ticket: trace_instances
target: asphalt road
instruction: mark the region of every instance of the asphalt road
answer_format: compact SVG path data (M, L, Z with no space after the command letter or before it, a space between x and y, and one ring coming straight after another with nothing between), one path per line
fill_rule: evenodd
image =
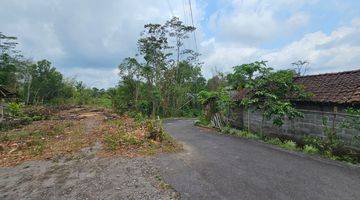
M346 165L340 163L298 153L289 152L260 142L230 136L220 135L211 130L195 127L191 120L167 120L165 124L165 129L176 138L184 144L184 152L157 157L155 162L159 165L164 180L171 185L178 191L183 199L267 199L312 199L316 200L345 199L360 200L360 168Z

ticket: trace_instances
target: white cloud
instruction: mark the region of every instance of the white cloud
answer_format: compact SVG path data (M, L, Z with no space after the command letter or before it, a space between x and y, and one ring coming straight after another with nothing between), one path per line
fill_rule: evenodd
M288 45L275 52L266 54L262 58L270 61L270 63L280 68L288 67L290 63L299 59L308 60L310 63L312 73L317 73L329 71L339 71L350 70L356 68L360 68L360 43L358 37L360 34L360 25L355 23L349 26L340 27L329 34L328 35L320 31L314 33L306 34L303 38Z
M136 53L136 41L145 23L160 23L170 18L172 12L188 24L191 24L188 7L183 0L169 0L170 6L166 0L134 0L130 1L120 0L109 0L102 2L95 0L30 0L26 1L6 0L1 0L0 13L0 30L6 34L18 36L20 47L24 54L37 60L45 58L50 60L63 72L68 76L76 76L91 86L106 87L112 86L117 83L118 79L115 68L124 57L131 56ZM270 60L269 64L278 68L289 67L290 63L300 59L310 60L313 73L327 71L338 71L352 69L360 64L360 39L359 35L360 19L354 19L352 24L339 27L329 33L321 30L309 32L302 36L312 22L314 14L302 7L316 4L319 0L226 0L216 1L217 7L209 12L206 6L212 7L209 1L201 0L194 0L192 6L195 24L198 28L196 33L199 46L205 66L203 72L207 77L211 76L211 72L214 67L223 71L230 71L232 66L263 59ZM195 48L192 36L184 45L188 48ZM297 35L295 39L289 40L291 35ZM275 42L277 47L271 47Z
M209 51L204 60L207 66L216 66L225 69L224 71L229 71L230 67L233 66L244 63L252 62L258 60L265 60L269 61L269 65L278 69L290 68L292 62L299 60L306 60L310 62L310 73L317 73L341 71L356 69L360 69L360 40L358 36L360 35L360 24L355 19L351 25L338 28L329 34L326 34L321 31L306 34L299 40L292 42L277 50L267 50L255 47L230 46L225 43L217 43L215 39L203 44L208 48L211 47L214 51Z
M278 0L272 1L250 0L234 0L229 2L231 6L219 10L210 16L209 25L217 38L223 42L239 43L246 46L256 46L272 40L283 35L294 32L308 23L310 16L306 13L293 10L293 7L299 6L313 1L292 1L292 5L288 1ZM290 10L292 14L288 16L277 16L277 12L281 10Z
M95 0L49 0L45 1L41 0L18 1L12 0L1 0L0 13L0 23L1 31L8 35L17 36L20 50L27 56L37 60L46 58L52 61L56 67L61 69L68 75L77 75L78 73L74 67L78 70L82 68L96 68L101 71L107 70L110 71L120 63L122 59L129 56L133 56L136 52L136 42L145 23L161 23L167 20L172 16L167 2L163 0L135 0L129 1L109 0L102 2ZM171 6L173 12L183 18L183 0L172 1ZM193 12L195 19L200 19L202 14L200 6L193 0ZM94 75L87 74L94 79L99 80L104 72L100 72L99 76L94 70ZM83 78L91 82L89 78L78 75L79 79Z
M75 78L76 80L80 80L84 82L86 86L90 87L105 88L113 87L117 84L119 79L118 76L118 72L116 68L110 69L102 69L98 67L89 68L79 67L75 67L70 70L64 69L59 69L65 76L71 78Z
M309 22L310 16L308 14L304 13L296 13L286 20L286 26L290 27L290 29L294 28L298 28L304 26Z

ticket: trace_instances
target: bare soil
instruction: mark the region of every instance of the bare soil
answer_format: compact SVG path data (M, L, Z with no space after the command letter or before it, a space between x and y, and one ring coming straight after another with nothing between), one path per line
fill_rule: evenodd
M120 117L104 110L84 108L74 108L59 112L53 120L49 120L37 122L6 134L15 134L21 132L40 130L49 132L59 126L63 128L50 136L40 138L43 143L43 150L35 155L32 150L33 146L26 146L33 137L26 137L1 143L3 147L1 152L0 167L0 199L125 199L175 199L179 198L177 193L161 179L152 158L146 157L131 158L114 154L103 157L105 151L101 139L101 128L106 120ZM67 126L61 125L72 123Z

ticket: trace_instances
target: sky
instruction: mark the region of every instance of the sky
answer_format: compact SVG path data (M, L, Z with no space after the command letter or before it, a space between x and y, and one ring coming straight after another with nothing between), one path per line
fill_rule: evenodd
M202 73L208 78L218 72L231 72L233 66L260 60L268 60L268 66L278 69L287 69L292 67L291 63L300 60L307 60L310 64L308 74L313 74L360 69L360 0L191 0L194 24L197 28L195 35L185 42L185 48L193 48L198 47L203 62ZM0 0L0 30L3 34L18 37L19 49L27 57L36 60L47 59L51 61L56 68L68 77L83 81L89 87L107 88L115 86L119 79L117 72L117 66L124 58L135 55L137 51L136 42L145 23L163 23L173 16L177 16L186 24L191 25L190 9L188 0L38 0Z

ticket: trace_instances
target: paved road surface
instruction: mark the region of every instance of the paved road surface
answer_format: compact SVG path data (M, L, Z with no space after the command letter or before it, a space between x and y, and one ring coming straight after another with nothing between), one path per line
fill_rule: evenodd
M345 199L360 200L360 168L352 167L335 162L307 156L300 153L291 153L263 143L229 136L219 135L213 131L193 126L192 120L170 120L165 122L165 129L184 144L185 151L175 155L169 155L158 157L156 161L162 170L162 174L166 182L172 185L181 195L183 199L280 199L312 199L316 200Z

